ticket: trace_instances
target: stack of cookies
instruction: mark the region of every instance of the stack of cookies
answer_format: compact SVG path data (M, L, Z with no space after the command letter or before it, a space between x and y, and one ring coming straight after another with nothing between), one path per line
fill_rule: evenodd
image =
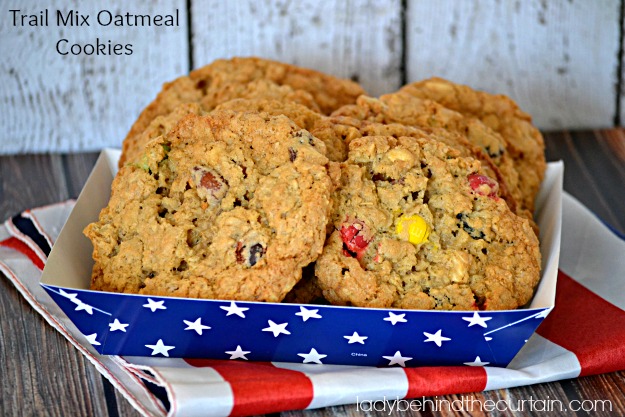
M363 307L460 310L513 309L528 303L539 280L541 263L536 225L532 217L534 201L545 172L544 142L528 115L507 97L480 92L438 78L417 82L378 98L371 97L356 83L299 67L256 58L222 59L165 85L155 100L143 111L124 140L119 172L113 183L110 203L84 232L94 244L92 290L214 299L333 304Z

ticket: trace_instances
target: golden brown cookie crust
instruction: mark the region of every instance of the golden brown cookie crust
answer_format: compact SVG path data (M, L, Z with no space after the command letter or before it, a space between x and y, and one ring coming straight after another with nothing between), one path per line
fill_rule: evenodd
M236 111L254 111L265 112L271 115L284 115L290 119L301 128L313 132L326 125L328 118L317 112L312 110L305 106L295 102L284 100L259 98L257 99L234 99L221 104L216 108L217 110L224 109ZM324 142L326 149L325 154L331 161L340 162L346 160L347 150L345 141L337 135L331 134L326 135L314 135Z
M498 195L506 201L512 211L516 213L518 209L515 197L510 191L507 179L492 159L478 146L469 141L463 129L458 128L452 129L441 126L441 121L436 124L418 122L414 120L420 116L409 117L403 114L407 111L412 111L392 108L380 100L362 95L354 105L346 105L334 112L330 118L319 121L310 132L327 143L337 140L343 140L347 147L353 139L368 136L392 136L396 138L405 136L436 139L458 150L462 156L473 157L481 162L481 173L495 179L499 184ZM459 118L464 119L460 114L446 110L454 114ZM525 215L531 222L531 215Z

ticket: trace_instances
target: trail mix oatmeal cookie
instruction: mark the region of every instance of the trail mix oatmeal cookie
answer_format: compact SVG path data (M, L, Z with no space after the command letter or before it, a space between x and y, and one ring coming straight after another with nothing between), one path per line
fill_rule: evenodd
M365 96L359 97L356 104L343 106L332 114L336 116L348 116L363 120L386 124L402 124L415 127L437 135L439 139L453 147L460 148L472 147L472 153L484 164L486 169L491 169L490 176L496 178L509 194L506 198L512 211L532 221L533 227L537 228L532 219L532 212L522 207L516 203L524 198L519 185L519 176L512 159L509 155L503 138L475 117L466 117L459 113L449 109L434 101L420 98L402 91L395 93L384 95L378 99ZM493 171L490 167L494 166L498 168ZM465 140L472 144L466 146ZM463 139L456 139L459 135Z
M505 200L512 211L516 212L517 208L516 201L508 189L506 180L491 158L487 155L477 146L470 143L465 136L446 129L437 127L426 130L415 126L411 126L399 123L394 123L387 120L383 122L368 120L365 112L367 107L356 105L354 106L345 106L341 109L339 114L350 114L354 117L338 115L322 119L311 128L311 133L326 143L333 143L338 140L342 140L346 146L356 138L372 136L391 136L397 138L404 136L419 138L428 138L438 140L457 150L461 156L476 158L481 162L480 173L495 179L498 183L497 195ZM373 99L367 98L367 102Z
M544 140L539 130L533 125L531 116L521 110L517 104L507 96L498 94L491 94L481 91L477 91L467 86L458 84L439 78L432 78L426 80L406 85L400 91L418 97L430 99L438 102L448 108L479 119L493 130L501 134L506 143L507 150L513 160L515 169L518 173L519 185L523 198L519 202L523 208L533 213L535 197L543 180L546 167Z
M208 115L189 114L167 133L149 141L139 162L123 166L114 180L110 202L102 211L98 221L84 229L94 246L93 257L95 261L92 288L98 290L158 295L243 300L280 301L301 278L302 268L315 259L322 250L331 208L330 196L333 187L328 170L329 161L323 154L324 144L284 116L271 116L265 113L216 111Z
M144 109L123 142L118 174L113 182L110 203L84 232L94 243L92 289L154 295L407 309L488 310L517 308L529 302L540 277L540 255L533 213L534 201L546 168L543 139L527 115L508 97L482 92L438 78L413 83L378 98L369 97L358 84L305 68L253 57L221 59L164 85L157 98Z
M356 138L350 142L348 160L342 164L341 186L337 191L338 207L333 216L334 230L316 264L317 280L325 298L334 304L370 307L467 310L516 308L528 302L539 279L540 255L537 239L528 221L515 215L497 195L498 182L480 173L480 163L475 159L460 156L458 151L437 140L411 137L371 137Z
M285 115L290 119L298 126L311 132L316 131L322 126L326 124L327 117L298 103L286 100L270 99L260 98L258 99L237 99L231 100L219 105L216 110L225 109L236 111L254 111L265 112L271 115ZM332 134L326 135L316 135L316 137L324 142L326 151L326 156L332 161L341 162L346 159L347 151L346 143L340 136Z

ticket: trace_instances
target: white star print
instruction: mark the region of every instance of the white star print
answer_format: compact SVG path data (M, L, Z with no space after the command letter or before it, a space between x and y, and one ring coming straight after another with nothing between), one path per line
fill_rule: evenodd
M59 289L59 294L68 299L73 303L77 305L76 306L75 311L79 311L83 310L87 312L88 314L92 315L93 313L93 307L83 302L79 299L77 298L78 294L76 293L69 293L61 289Z
M353 335L349 336L344 336L344 338L348 340L348 344L357 343L363 344L363 346L365 342L364 341L369 337L365 336L361 336L356 332L354 332Z
M162 339L159 339L155 345L144 345L148 348L153 350L152 351L151 355L153 356L159 354L161 354L167 357L169 357L168 351L175 348L175 346L170 346L164 345Z
M426 336L426 340L423 341L425 342L433 342L439 347L441 347L443 341L447 341L451 340L450 338L442 336L442 329L440 329L434 334L432 334L425 332L422 333Z
M248 360L248 358L244 355L246 355L252 352L248 351L243 351L240 345L237 345L237 348L233 351L225 351L225 353L231 355L229 359L233 360L234 359L241 359Z
M393 326L394 325L399 322L408 322L405 318L405 313L400 314L396 314L392 312L389 312L389 316L383 319L383 320L391 322Z
M70 299L76 299L78 294L76 293L69 293L63 290L64 289L59 289L59 293L64 297Z
M77 305L75 311L85 310L88 314L92 315L93 313L93 307L81 301L76 298L77 299L72 299L72 303L73 302Z
M227 311L227 312L226 316L235 315L236 315L242 318L245 318L244 310L245 311L249 310L249 308L243 307L239 307L233 302L231 302L230 306L220 306L221 309Z
M465 362L464 364L468 366L484 366L489 364L491 362L482 362L480 357L478 355L473 362Z
M183 320L183 322L188 326L183 330L194 330L196 331L198 335L202 335L203 330L207 330L212 328L209 326L203 325L201 322L201 318L198 318L193 322L187 320Z
M310 352L308 353L298 353L298 356L304 358L303 363L311 363L322 364L321 359L322 359L328 356L327 355L318 353L315 348L312 348Z
M97 334L95 333L89 335L85 335L85 337L90 344L95 345L102 345L95 339L97 338Z
M150 298L148 298L148 303L143 305L143 307L148 308L153 312L157 310L161 309L165 310L166 308L164 305L164 301L155 301Z
M314 318L318 319L322 318L322 316L318 314L319 309L310 309L310 310L302 306L300 306L300 312L294 314L300 316L301 316L304 322L305 322L310 318Z
M116 331L120 330L124 332L126 332L126 327L130 324L126 324L122 323L117 319L115 319L113 323L109 323L108 325L110 329L110 331Z
M405 362L410 360L414 358L410 357L403 357L400 352L401 351L396 351L394 355L392 356L383 356L383 358L388 360L390 361L388 365L389 366L391 366L397 364L401 366L401 367L405 367Z
M271 320L268 320L269 327L262 329L262 331L266 331L271 332L273 333L274 337L279 337L277 336L281 334L285 334L287 335L292 334L287 330L286 329L287 324L288 326L288 321L287 323L277 324Z
M483 317L479 316L478 312L474 312L472 317L462 317L462 319L468 322L469 322L468 327L470 327L474 325L478 325L484 328L487 328L486 320L487 321L492 319L492 317Z

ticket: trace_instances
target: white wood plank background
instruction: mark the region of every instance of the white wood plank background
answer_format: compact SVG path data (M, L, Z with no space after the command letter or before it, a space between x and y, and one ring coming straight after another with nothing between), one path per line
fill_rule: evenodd
M619 0L548 1L544 0L510 1L481 0L475 1L440 0L436 2L409 0L407 14L407 79L412 81L436 75L484 90L509 95L534 117L535 124L544 129L608 127L612 125L616 111L616 93L619 43Z
M250 0L216 2L194 1L192 8L193 48L194 66L202 66L220 57L247 56L255 55L303 66L326 72L339 77L355 79L364 86L369 94L378 95L400 87L402 42L401 31L401 2L397 0L358 0L334 1L304 0L300 1Z
M108 146L119 147L129 128L143 107L147 105L161 88L162 83L188 71L187 12L184 0L170 1L139 0L131 3L120 0L110 1L100 0L87 2L74 0L38 1L1 0L0 9L0 153L53 152L92 150ZM172 14L177 7L180 12L180 19L184 25L177 28L95 26L96 14L103 9L141 14ZM61 55L56 52L56 43L63 38L82 44L95 43L97 37L106 43L109 39L120 44L132 44L133 55L111 56ZM13 27L10 9L19 9L28 14L36 14L47 8L50 12L50 27ZM58 27L51 21L57 9L64 11L74 10L91 15L89 27Z
M619 74L620 25L621 0L525 1L478 0L474 1L384 0L307 0L297 1L275 0L190 0L190 11L185 0L141 0L130 3L122 0L83 2L75 0L51 0L44 3L34 0L1 0L0 13L0 154L97 150L106 146L119 146L132 122L161 88L162 83L188 72L190 49L195 68L220 57L255 55L287 62L358 80L370 94L377 95L395 90L403 79L410 81L436 75L492 92L506 93L519 102L541 129L610 127L618 117L625 121L625 105L616 88L625 74ZM143 14L167 14L180 10L180 28L144 27L13 27L9 10L18 8L29 14L45 9L77 10L93 15L102 9ZM58 56L55 43L63 37L78 43L94 42L96 38L134 44L132 56Z

